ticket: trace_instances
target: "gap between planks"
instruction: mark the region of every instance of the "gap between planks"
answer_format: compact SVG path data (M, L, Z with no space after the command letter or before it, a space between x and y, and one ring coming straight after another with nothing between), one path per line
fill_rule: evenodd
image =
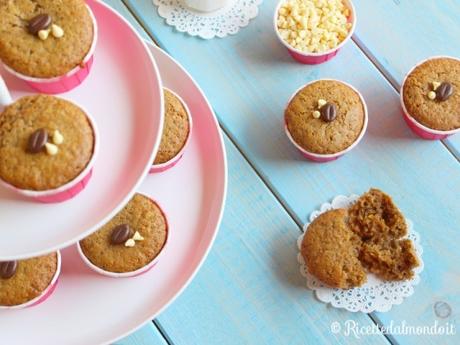
M219 122L219 125L221 129L241 155L246 162L253 170L266 188L271 192L282 208L287 214L297 224L299 232L303 232L303 223L287 205L283 199L273 186L269 183L250 160L237 143L235 139L228 129ZM160 44L153 34L146 28L142 20L132 11L130 6L126 2L126 0L121 0L121 2L132 16L136 20L153 43L165 51L169 54L168 50ZM387 77L383 70L378 67L355 40L353 35L353 42L366 57L377 69L384 77L394 89L398 92L397 88L395 87ZM164 330L159 321L155 320L151 321L169 345L174 345L174 343L165 330ZM383 325L374 313L367 314L371 321L381 330ZM399 345L399 343L390 335L381 333L391 345ZM443 143L451 154L458 160L448 147Z

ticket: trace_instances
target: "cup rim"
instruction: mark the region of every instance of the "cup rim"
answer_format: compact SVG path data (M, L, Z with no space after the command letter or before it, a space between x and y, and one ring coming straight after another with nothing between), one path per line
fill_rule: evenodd
M93 130L94 142L93 152L91 158L85 168L76 177L65 184L53 189L42 190L40 191L19 188L0 178L0 184L9 189L30 198L41 198L55 195L64 192L68 190L74 186L82 180L90 173L93 168L99 152L99 148L100 144L98 127L94 119L86 109L79 104L77 104L73 101L61 98L57 96L49 96L52 97L59 98L71 103L80 108L85 114Z
M285 107L284 114L284 123L285 131L288 137L294 146L300 151L306 155L317 158L322 159L331 159L337 158L352 150L361 141L365 134L367 130L369 120L368 117L368 110L367 105L362 95L355 87L348 83L337 79L329 78L323 78L311 81L298 88L292 95L289 99ZM359 135L351 145L344 149L338 152L330 154L325 154L315 153L307 150L302 147L293 139L291 134L288 128L285 114L288 107L294 97L304 88L310 85L320 81L332 81L337 82L343 84L347 86L357 93L363 105L364 111L364 122L361 130Z
M163 89L168 91L172 93L174 96L178 98L181 103L184 107L186 112L189 124L189 129L188 134L183 146L179 152L173 157L169 160L165 162L158 164L153 164L152 163L151 168L158 171L164 169L168 168L169 166L182 156L191 138L193 125L193 122L190 110L188 106L181 96L176 93L169 88L163 86Z
M62 78L69 77L75 74L81 69L80 65L75 66L74 68L62 75L54 77L49 78L45 78L33 77L26 75L16 71L12 68L6 64L2 62L3 67L11 74L15 76L20 79L33 83L50 83L59 81ZM98 28L97 21L90 7L86 5L93 24L93 39L89 50L82 61L83 64L86 64L92 57L95 51L97 43L98 35Z
M432 56L427 58L420 61L409 70L406 74L401 85L400 90L400 103L403 110L408 120L420 129L426 132L437 135L451 135L460 132L460 128L455 129L446 131L433 129L422 124L415 119L408 111L405 105L404 100L404 95L403 93L405 84L410 74L418 67L428 61L438 59L446 58L455 60L460 62L459 58L446 55L438 55Z
M56 270L51 281L47 287L36 297L22 304L11 306L1 306L0 304L0 310L6 310L21 309L33 306L33 305L39 301L48 293L51 288L56 285L61 272L62 261L61 254L59 250L55 252L57 256L57 261Z
M351 13L351 20L352 26L350 29L348 34L343 41L333 48L322 52L315 53L311 52L307 52L299 50L293 47L282 38L279 32L277 24L278 14L279 10L281 6L287 0L280 0L277 5L274 13L273 22L274 28L276 35L283 45L288 49L300 55L308 57L319 57L331 54L342 48L351 38L355 32L356 24L356 13L355 8L351 0L343 0Z
M96 265L91 262L83 252L79 240L76 244L77 250L81 258L88 267L97 273L106 276L113 278L125 278L134 277L145 273L151 269L158 262L166 247L170 240L170 228L168 219L164 211L162 206L155 200L150 196L142 192L135 192L148 198L151 202L158 206L165 220L166 226L166 238L164 243L158 254L148 263L144 266L134 271L118 273L105 270Z

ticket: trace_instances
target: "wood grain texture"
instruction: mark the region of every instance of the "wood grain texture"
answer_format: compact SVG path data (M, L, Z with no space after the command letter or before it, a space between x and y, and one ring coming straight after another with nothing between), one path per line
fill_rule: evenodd
M428 142L417 139L401 119L398 95L386 80L355 44L348 44L334 60L319 66L305 66L294 63L276 39L272 27L272 15L276 1L265 1L260 9L260 15L236 36L208 41L188 37L165 25L163 19L159 18L149 0L125 1L161 45L183 64L202 86L217 112L221 123L263 178L298 222L304 222L310 212L323 202L339 194L361 193L373 186L381 188L394 196L396 202L415 223L415 229L421 234L425 252L424 257L426 266L422 279L413 296L387 313L374 315L384 324L406 322L413 325L430 325L437 319L432 308L440 300L445 301L452 307L453 313L446 321L458 323L460 300L457 287L460 282L460 267L456 264L460 259L458 250L460 215L458 211L458 191L460 187L460 165L440 142ZM320 77L334 77L349 82L362 91L370 109L370 126L364 141L351 153L336 162L325 164L315 164L304 161L284 136L282 115L285 104L291 93L304 83ZM411 344L428 344L438 341L431 336L405 337L394 335L398 342ZM447 337L442 342L456 344L459 338Z
M460 2L456 0L445 0L441 1L425 0L412 1L408 0L354 0L357 13L358 22L355 36L358 43L396 86L400 87L406 73L418 62L431 56L446 55L460 57L460 47L459 43L460 31L459 19L460 15ZM453 153L460 159L460 134L451 137L445 141Z
M286 213L230 141L225 139L229 164L229 192L223 222L215 244L207 260L194 280L186 290L157 320L176 345L201 344L302 344L314 339L316 344L348 344L347 339L330 331L330 326L333 321L344 323L348 318L364 325L370 325L370 319L364 314L351 314L317 302L311 292L307 290L305 280L299 273L299 266L296 260L297 251L296 240L301 230ZM360 339L359 344L383 344L388 343L382 335Z

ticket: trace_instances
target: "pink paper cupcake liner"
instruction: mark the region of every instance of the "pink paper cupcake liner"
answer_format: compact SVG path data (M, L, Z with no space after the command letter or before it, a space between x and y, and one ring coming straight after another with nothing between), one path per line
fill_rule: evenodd
M349 0L344 0L344 4L347 6L350 11L350 16L348 19L349 23L352 23L352 26L346 38L336 47L330 50L324 52L318 53L312 53L301 51L295 48L290 45L283 39L279 33L277 24L278 14L279 10L281 6L286 0L281 0L278 4L275 11L274 18L274 29L277 36L280 41L287 49L290 55L297 61L304 64L308 64L312 65L316 64L320 64L330 60L335 57L341 48L349 41L353 34L355 30L356 24L356 12L353 3Z
M183 156L186 148L191 138L193 123L191 113L187 105L184 101L179 95L168 88L163 88L170 92L174 95L180 100L184 107L186 111L188 117L189 125L189 132L186 141L184 145L177 155L168 161L160 164L153 164L149 172L152 173L158 173L163 172L175 166L180 160Z
M161 206L149 196L142 193L138 193L147 197L148 198L159 207L165 219L166 225L166 229L167 233L165 242L162 248L156 257L149 263L143 267L137 270L130 272L119 273L107 271L97 266L90 261L83 252L80 245L80 241L76 244L79 255L87 266L94 271L99 274L113 278L123 278L136 277L146 273L152 269L159 261L163 252L164 252L167 245L169 241L170 233L170 229L168 219Z
M99 150L99 133L95 121L84 108L80 107L85 113L92 127L94 135L94 147L93 154L87 166L76 178L62 186L54 189L39 191L22 189L12 185L0 178L0 184L16 193L43 203L58 203L66 201L73 198L86 188L92 175L93 169Z
M23 80L31 87L38 92L46 94L57 94L67 92L77 87L84 81L91 71L94 59L94 53L97 43L98 29L97 22L93 13L89 6L87 6L88 9L93 22L94 34L92 43L90 49L80 65L76 67L64 75L59 77L49 78L36 78L25 75L15 71L4 63L4 66L7 71L18 78Z
M7 310L22 309L36 306L42 303L46 300L52 295L56 288L58 283L58 279L61 271L61 255L59 251L56 252L57 258L57 266L56 271L49 285L40 295L33 299L25 303L19 305L11 306L0 306L0 310Z
M312 161L321 163L326 162L333 161L339 158L357 146L364 136L367 129L368 123L368 112L367 105L361 93L355 88L351 85L345 82L339 80L333 79L321 79L319 80L315 80L308 83L296 90L287 103L285 111L290 103L297 93L307 86L315 82L322 80L328 80L333 81L344 84L349 87L356 92L359 96L363 105L364 109L364 122L362 130L357 138L350 146L343 150L333 154L321 154L310 152L306 150L296 143L292 137L288 129L286 117L284 126L285 130L287 136L295 147L299 150L304 157Z
M417 64L406 74L400 89L400 101L402 109L403 118L409 127L415 134L424 139L429 140L441 140L459 132L460 132L460 128L452 130L446 131L432 129L423 125L413 118L411 114L408 112L406 107L404 103L403 94L404 86L407 79L409 75L413 72L415 68L428 61L433 59L444 58L454 59L455 60L460 61L460 59L454 57L446 56L433 56L422 61Z

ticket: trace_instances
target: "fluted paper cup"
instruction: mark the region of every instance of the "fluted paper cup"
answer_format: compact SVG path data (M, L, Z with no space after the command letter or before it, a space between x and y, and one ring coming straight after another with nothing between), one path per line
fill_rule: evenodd
M279 40L286 48L291 56L297 61L304 64L314 65L315 64L320 64L330 60L337 55L339 51L351 38L355 30L356 26L356 12L353 3L349 0L343 0L345 5L350 11L350 15L347 21L352 24L348 34L344 40L336 47L332 49L328 50L324 52L316 53L305 52L297 49L293 47L287 42L282 38L279 32L277 22L279 10L281 6L287 0L281 0L278 4L276 8L273 21L274 25L274 29L277 36Z
M57 94L67 92L79 86L86 78L90 72L93 64L94 56L94 52L96 48L98 32L97 22L93 13L89 6L87 6L88 10L93 22L93 40L89 50L80 65L77 66L62 76L51 78L37 78L28 76L20 73L14 70L5 64L3 64L5 69L10 73L18 78L23 80L31 87L35 90L45 94Z
M163 88L172 93L176 97L177 97L184 107L186 111L188 119L189 125L189 132L185 142L181 150L172 158L168 161L160 164L153 164L149 172L152 173L157 173L165 171L175 166L179 162L182 157L191 138L192 132L193 122L190 110L184 100L176 93L168 88Z
M92 270L99 274L113 278L126 278L139 276L146 273L152 269L159 261L168 243L170 235L170 229L168 219L161 206L149 196L143 193L139 193L151 200L151 202L158 206L165 220L166 226L166 239L164 244L160 251L154 259L146 265L134 271L130 272L125 272L121 273L113 272L108 271L101 268L92 263L86 256L83 251L79 242L76 244L78 252L84 263ZM133 247L129 249L134 249Z
M21 195L38 201L44 203L59 203L71 199L85 189L92 175L93 167L99 151L99 134L96 123L87 111L82 107L78 105L84 112L93 130L94 142L93 154L85 169L77 176L72 180L58 188L40 191L22 189L12 185L4 180L0 179L0 184L9 189Z
M321 80L326 80L333 81L344 84L356 92L360 98L364 108L364 121L363 126L360 133L354 142L350 146L343 150L336 153L330 154L322 154L311 152L305 149L295 142L290 133L288 129L287 119L285 118L284 126L285 130L287 136L295 147L299 150L304 157L312 161L321 163L326 162L333 161L339 158L357 146L364 136L367 129L368 123L368 112L367 105L361 93L355 88L349 84L339 80L333 79L321 79L312 81L304 85L295 91L287 103L284 113L285 114L286 110L290 103L297 93L307 86L313 83L317 82Z
M57 266L56 271L50 283L46 289L42 291L40 295L29 301L25 303L19 305L11 306L0 306L0 310L9 310L22 309L31 307L36 306L42 303L52 295L56 288L58 283L58 279L61 271L61 255L59 251L56 252L57 258Z
M460 132L460 128L452 130L445 131L432 129L418 122L408 111L404 103L404 98L403 94L404 86L409 76L417 67L430 60L434 59L445 58L452 59L456 60L460 62L460 59L454 57L446 56L433 56L418 63L406 74L400 89L400 101L402 109L403 118L411 130L420 137L427 140L441 140L446 138L452 135Z

